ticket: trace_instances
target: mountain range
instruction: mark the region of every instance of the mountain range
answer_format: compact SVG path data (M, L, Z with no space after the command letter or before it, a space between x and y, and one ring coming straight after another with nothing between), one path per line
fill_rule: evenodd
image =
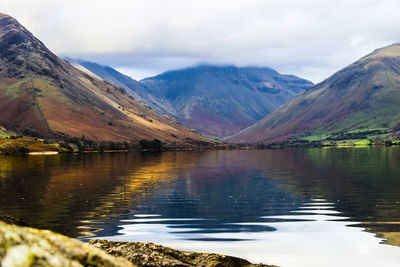
M377 50L339 71L320 83L300 94L252 126L247 128L225 141L238 143L273 142L279 142L287 140L309 140L344 139L366 137L370 135L388 134L397 135L400 130L400 44L395 44Z
M179 124L176 120L170 117L160 115L144 104L135 100L124 88L114 85L88 73L74 67L69 63L53 54L46 46L13 18L4 14L0 14L0 125L8 129L18 132L35 132L43 136L84 137L95 140L126 141L157 138L163 142L189 144L208 143L212 141Z
M283 75L270 68L224 66L202 65L185 69L169 71L156 76L137 81L107 66L102 66L98 64L81 60L70 61L79 64L96 75L110 82L125 88L137 99L148 105L161 114L166 114L172 116L178 120L185 126L196 130L203 135L216 138L220 138L232 135L256 122L299 93L312 86L311 82L292 75Z
M177 144L215 144L211 137L234 143L267 143L287 141L311 141L368 138L375 136L397 136L400 132L400 43L376 50L334 74L317 85L292 75L283 75L269 68L202 65L185 69L169 71L156 76L137 81L109 67L81 60L64 60L58 57L13 18L0 13L0 129L49 137L83 137L92 140L127 141L156 138L166 143Z

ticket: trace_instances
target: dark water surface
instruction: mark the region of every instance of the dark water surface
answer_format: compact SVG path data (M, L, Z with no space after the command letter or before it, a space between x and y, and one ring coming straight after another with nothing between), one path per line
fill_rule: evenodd
M364 148L225 151L187 152L171 152L140 154L73 154L49 156L0 156L0 209L27 222L31 226L49 229L82 239L93 238L133 241L149 241L188 250L218 252L242 257L252 261L287 266L400 266L400 185L400 148Z

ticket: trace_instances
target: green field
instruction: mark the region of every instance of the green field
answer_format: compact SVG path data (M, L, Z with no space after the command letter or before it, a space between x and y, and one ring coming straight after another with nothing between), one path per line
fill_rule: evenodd
M352 130L346 132L334 133L329 133L317 135L306 136L294 138L290 141L299 142L321 142L322 145L329 146L347 147L360 146L366 146L373 145L382 144L390 142L395 145L398 145L400 142L400 138L397 133L395 133L386 128L365 128Z

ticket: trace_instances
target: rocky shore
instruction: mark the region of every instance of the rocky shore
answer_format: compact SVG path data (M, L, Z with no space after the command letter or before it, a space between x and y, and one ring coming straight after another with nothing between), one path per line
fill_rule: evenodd
M139 266L154 267L160 266L165 267L173 266L178 267L190 267L194 266L213 267L259 267L266 266L268 265L256 264L252 264L248 261L240 258L212 253L202 253L183 251L174 249L151 243L135 242L113 242L105 240L92 240L88 243L103 250L112 255L125 258L131 262Z
M87 243L46 230L41 230L24 226L23 222L8 215L0 211L0 266L4 267L29 266L74 266L108 266L112 267L153 266L162 266L166 267L170 266L179 267L201 266L208 267L235 267L268 266L260 264L252 264L246 260L230 256L211 253L198 253L178 250L151 243L131 242L114 242L103 240L92 240Z
M136 266L126 259L110 255L102 250L68 237L46 230L40 230L28 227L23 227L0 222L0 266L4 267L31 266L51 266L58 267L69 266L73 267L84 266L90 266L131 267Z

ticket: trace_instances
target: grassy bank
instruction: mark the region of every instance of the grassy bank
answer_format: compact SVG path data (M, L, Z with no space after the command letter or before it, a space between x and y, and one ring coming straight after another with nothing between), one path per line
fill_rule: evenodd
M263 144L233 145L234 144L220 144L212 146L196 146L161 144L161 143L154 147L146 145L142 146L140 142L122 143L105 141L97 142L75 139L72 143L61 140L47 140L30 137L21 137L19 138L11 137L0 138L0 155L5 155L16 154L25 155L34 152L48 152L52 151L61 153L116 152L141 151L177 151L212 150L227 150L250 149L268 149L292 147L346 147L384 146L396 146L400 145L400 140L389 139L385 140L358 139L338 140L330 140L289 140L284 142Z
M0 154L26 154L30 152L55 151L60 152L64 149L58 144L46 144L40 140L32 137L23 137L15 139L9 138L0 138Z
M137 147L137 145L135 144L124 142L125 143L106 141L102 141L96 142L89 140L75 138L64 140L48 139L44 139L32 137L23 137L7 136L5 137L0 137L0 154L4 155L15 154L21 154L23 155L34 152L56 152L60 153L87 152L126 152Z
M224 144L209 145L199 144L166 144L156 139L152 140L145 140L126 142L100 141L95 141L82 138L49 139L44 139L32 137L24 137L7 136L3 137L0 137L0 155L19 154L28 154L34 152L47 152L54 151L60 153L78 153L117 152L140 151L164 151L209 150L227 150L249 148L241 146Z
M306 133L302 136L297 136L282 142L263 144L257 144L258 149L259 148L294 147L354 147L377 146L396 146L400 145L400 135L398 131L390 131L389 129L381 128L373 128L369 129L361 129L344 132L325 133L320 135L307 135L310 133Z
M331 147L335 147L339 148L344 147L361 147L384 146L400 146L400 140L390 140L374 141L367 139L355 139L353 140L346 140L328 141L326 140L322 141L294 140L287 141L275 143L261 144L257 144L253 146L258 149L289 148L314 148Z

